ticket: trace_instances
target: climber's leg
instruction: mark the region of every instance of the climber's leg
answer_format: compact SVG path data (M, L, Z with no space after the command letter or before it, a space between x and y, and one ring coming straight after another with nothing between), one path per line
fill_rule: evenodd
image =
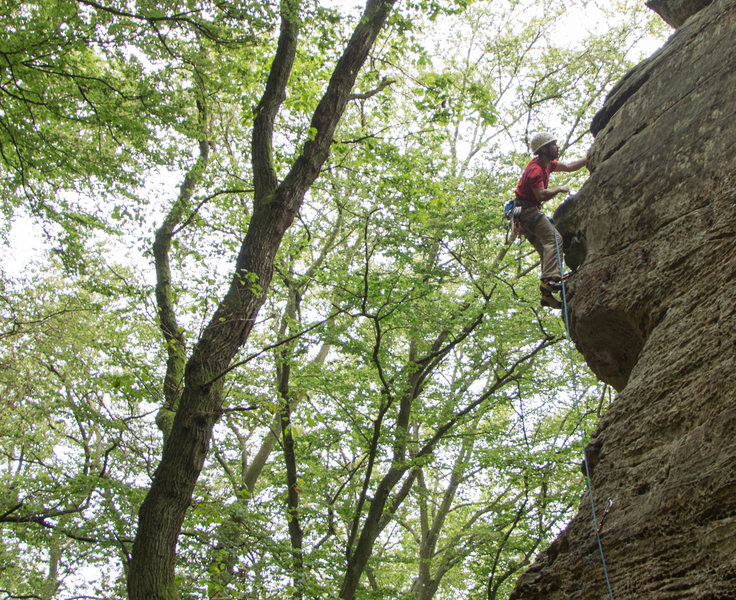
M560 254L562 251L562 238L549 220L544 216L536 221L533 232L534 236L542 246L541 259L541 281L551 283L558 283L562 280L562 275L558 261L558 246Z

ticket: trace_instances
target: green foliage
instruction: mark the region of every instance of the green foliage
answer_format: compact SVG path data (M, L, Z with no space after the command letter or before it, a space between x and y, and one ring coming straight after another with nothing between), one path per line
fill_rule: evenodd
M109 51L95 32L99 24L94 17L73 3L41 2L3 2L0 11L4 30L0 47L3 57L2 111L0 140L3 175L2 195L6 210L15 202L14 195L20 193L29 196L34 207L47 218L72 218L68 204L45 205L44 201L60 200L52 195L82 178L94 177L107 185L123 186L130 185L131 150L142 149L156 124L139 118L139 112L144 102L156 103L156 98L140 62L131 56L123 56L120 48Z
M41 580L54 585L62 593L86 584L78 574L79 560L102 575L125 560L124 549L133 532L135 510L142 493L141 475L152 470L150 453L153 441L146 416L158 398L150 393L157 383L146 356L155 356L150 324L130 320L130 309L135 297L111 269L96 271L94 280L71 281L58 275L58 265L46 265L44 277L33 271L24 281L3 281L0 334L2 374L0 388L4 406L0 427L2 505L0 509L4 557L13 554L17 548L26 548L26 559L8 571L14 585L3 575L3 589L13 589L16 595L42 589ZM115 598L115 584L104 593Z

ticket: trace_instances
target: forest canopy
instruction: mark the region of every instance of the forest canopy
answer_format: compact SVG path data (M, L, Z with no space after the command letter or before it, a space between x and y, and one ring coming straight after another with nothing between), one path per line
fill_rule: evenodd
M554 129L564 156L583 157L591 142L587 126L613 84L665 34L658 19L638 2L518 0L368 0L364 5L326 0L1 0L0 217L3 247L0 287L0 530L0 598L169 600L176 599L506 599L516 577L565 524L580 500L582 443L612 398L575 355L577 387L571 385L564 325L557 313L539 307L536 254L530 244L509 242L501 210L529 157L527 142L538 129ZM585 180L582 172L563 179L573 189Z

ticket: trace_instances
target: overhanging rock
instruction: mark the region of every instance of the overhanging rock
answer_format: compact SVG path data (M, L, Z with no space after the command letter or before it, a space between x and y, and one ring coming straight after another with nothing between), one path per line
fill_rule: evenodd
M645 4L657 13L671 26L675 28L679 27L691 16L695 14L700 10L710 4L712 0L650 0Z

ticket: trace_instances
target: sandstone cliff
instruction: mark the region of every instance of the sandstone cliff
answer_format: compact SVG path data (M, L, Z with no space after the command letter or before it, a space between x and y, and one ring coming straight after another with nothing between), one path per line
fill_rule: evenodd
M678 29L662 49L632 71L613 89L591 127L596 139L589 155L591 176L574 199L561 207L554 219L571 245L567 261L581 264L569 287L571 336L593 370L620 392L589 443L593 491L599 517L611 498L614 502L601 527L601 538L615 600L670 599L736 599L736 0L678 1L676 10L696 10L689 18L678 12ZM608 597L592 523L591 507L586 495L574 520L518 582L512 600L603 599Z

